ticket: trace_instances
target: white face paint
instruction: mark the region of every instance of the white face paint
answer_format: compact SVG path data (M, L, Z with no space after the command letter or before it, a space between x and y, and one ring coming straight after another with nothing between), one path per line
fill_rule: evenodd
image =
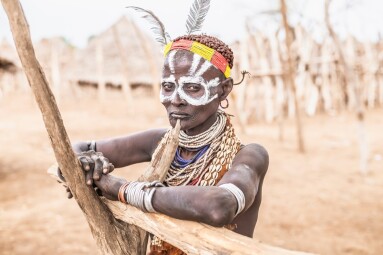
M196 54L193 55L193 60L191 65L188 71L188 75L179 77L176 81L174 74L174 69L176 50L169 52L168 58L169 68L172 74L168 77L163 77L160 95L160 100L162 103L172 101L177 95L188 103L195 106L204 105L209 103L218 97L217 93L211 93L210 89L219 85L220 81L218 77L207 81L202 77L207 71L209 68L214 67L210 62L204 59L200 56ZM203 91L203 96L196 96L192 94L186 89L184 87L190 84L194 84L197 86L201 86ZM168 92L164 89L163 85L174 88L172 90L168 89ZM198 68L201 61L204 61L202 65Z

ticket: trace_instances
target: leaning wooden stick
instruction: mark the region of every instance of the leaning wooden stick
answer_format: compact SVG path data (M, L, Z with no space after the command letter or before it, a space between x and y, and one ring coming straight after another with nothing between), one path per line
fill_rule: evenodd
M153 156L151 163L145 173L137 180L142 181L153 181L158 180L163 182L165 178L171 163L173 160L176 150L178 146L180 129L180 120L177 121L175 128L171 130L169 136L164 144L160 144ZM157 150L159 150L157 154Z
M43 71L39 63L36 58L30 35L28 25L21 6L18 0L1 0L3 6L8 17L12 33L22 65L42 114L47 131L58 163L75 198L85 215L94 238L102 254L145 254L146 250L147 235L145 231L133 225L129 225L123 222L118 221L99 198L96 194L93 189L85 185L85 180L83 172L72 149L58 108ZM114 238L105 238L107 235Z
M188 221L178 220L161 214L149 213L145 213L135 207L118 202L107 200L105 202L117 218L121 220L141 227L147 231L157 236L161 239L177 247L189 255L198 255L203 254L210 255L227 255L231 254L242 255L309 255L312 253L307 253L295 251L291 251L262 243L254 239L240 235L224 228L217 228L205 224Z

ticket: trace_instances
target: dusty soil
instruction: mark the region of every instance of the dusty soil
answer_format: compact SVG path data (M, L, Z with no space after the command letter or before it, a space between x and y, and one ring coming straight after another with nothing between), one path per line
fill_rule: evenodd
M247 134L239 133L240 138L245 142L257 142L262 144L268 149L270 156L270 166L264 186L263 200L254 237L266 243L290 249L325 254L383 254L383 109L368 111L366 120L369 144L369 174L361 175L358 171L359 166L355 116L349 113L336 116L319 116L309 119L304 119L307 154L298 154L296 148L294 122L290 120L285 123L285 142L278 142L278 126L274 124L255 123L246 127ZM62 187L53 181L46 173L46 169L55 161L39 110L31 97L27 95L4 96L0 104L0 254L92 254L97 250L84 217L74 200L68 200ZM167 126L165 113L155 99L139 95L135 97L136 102L128 104L118 95L111 93L103 103L89 97L85 99L73 98L62 99L60 106L67 131L72 141L94 139L116 136L153 127ZM139 165L116 171L117 173L133 180L145 166Z

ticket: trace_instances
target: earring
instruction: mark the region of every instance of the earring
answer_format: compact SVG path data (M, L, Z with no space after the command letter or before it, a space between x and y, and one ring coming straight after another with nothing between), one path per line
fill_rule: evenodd
M227 98L225 100L220 102L220 107L223 109L225 109L229 107L229 102ZM226 101L226 105L224 106L223 107L222 102L223 102Z

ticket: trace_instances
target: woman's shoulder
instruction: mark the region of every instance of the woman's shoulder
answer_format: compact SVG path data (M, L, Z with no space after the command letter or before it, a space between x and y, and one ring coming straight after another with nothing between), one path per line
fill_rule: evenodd
M262 170L263 174L267 171L267 170L269 163L269 154L265 147L257 143L252 143L244 145L242 144L240 149L235 158L236 162L240 162L250 166L253 166L252 169L256 169L258 171Z

